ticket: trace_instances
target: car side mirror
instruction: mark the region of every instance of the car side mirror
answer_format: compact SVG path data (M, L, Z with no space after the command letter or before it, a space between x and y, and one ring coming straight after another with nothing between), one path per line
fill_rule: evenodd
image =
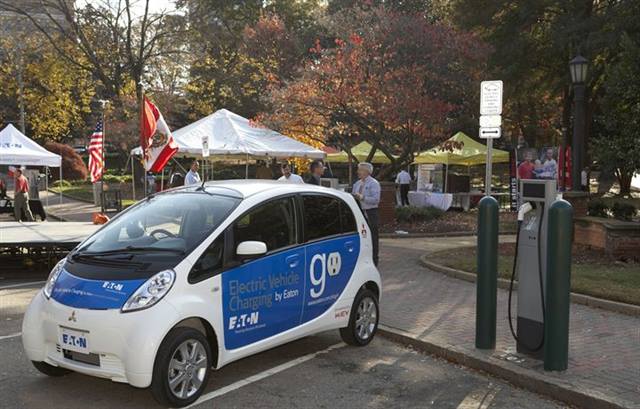
M259 241L246 241L239 243L236 250L236 254L240 259L245 260L257 257L263 255L267 253L267 246L265 242Z

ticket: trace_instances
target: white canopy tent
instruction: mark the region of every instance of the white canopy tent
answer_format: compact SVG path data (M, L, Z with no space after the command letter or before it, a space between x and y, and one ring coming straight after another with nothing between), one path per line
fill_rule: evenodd
M214 113L173 132L173 137L178 146L178 152L201 158L202 154L203 139L208 140L209 152L211 156L223 157L228 159L240 156L247 158L281 158L298 157L314 159L322 159L326 156L325 152L283 135L273 130L252 125L249 120L226 109L220 109ZM141 147L131 150L131 155L141 155Z
M0 165L34 166L57 167L60 169L60 180L62 180L61 156L51 152L42 147L22 133L11 124L8 124L0 133ZM62 204L62 193L60 193L60 201Z

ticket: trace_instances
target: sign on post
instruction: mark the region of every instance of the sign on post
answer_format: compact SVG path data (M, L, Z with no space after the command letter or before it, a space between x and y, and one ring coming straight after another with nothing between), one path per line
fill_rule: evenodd
M485 81L481 82L480 108L480 122L479 137L483 139L487 139L487 153L485 177L485 191L486 195L491 195L492 159L493 139L501 137L501 120L503 92L503 83L500 79L493 81Z
M495 81L484 81L481 83L480 110L481 115L502 115L502 105L503 83L500 79Z
M479 121L481 129L482 128L500 127L501 125L501 115L481 115Z
M482 139L493 139L500 138L501 134L501 128L499 127L488 127L486 128L480 128L479 137Z
M207 135L202 137L202 157L208 157L210 153L209 150L209 136Z

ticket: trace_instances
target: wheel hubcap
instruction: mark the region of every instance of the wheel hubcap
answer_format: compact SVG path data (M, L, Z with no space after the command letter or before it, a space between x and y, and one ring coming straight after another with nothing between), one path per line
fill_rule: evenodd
M374 300L369 297L366 297L361 300L357 310L356 323L356 335L362 340L366 340L371 337L375 329L377 322L377 309Z
M173 395L181 399L186 399L194 395L201 387L208 369L207 355L204 346L198 341L193 339L189 339L178 346L174 352L170 361L168 372L168 381L169 387Z

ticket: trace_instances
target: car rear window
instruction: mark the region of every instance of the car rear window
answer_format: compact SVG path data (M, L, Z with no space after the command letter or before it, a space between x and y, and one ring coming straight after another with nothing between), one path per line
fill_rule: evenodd
M323 195L304 195L303 200L305 223L305 241L311 241L320 239L326 237L333 236L357 231L356 224L354 215L347 204L339 198Z

